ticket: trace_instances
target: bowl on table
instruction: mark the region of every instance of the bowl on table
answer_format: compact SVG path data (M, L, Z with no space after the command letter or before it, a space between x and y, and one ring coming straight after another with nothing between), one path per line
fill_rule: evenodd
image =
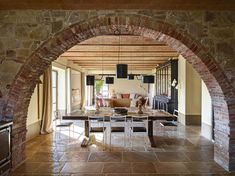
M128 109L126 108L114 108L114 113L122 115L127 115L128 111Z

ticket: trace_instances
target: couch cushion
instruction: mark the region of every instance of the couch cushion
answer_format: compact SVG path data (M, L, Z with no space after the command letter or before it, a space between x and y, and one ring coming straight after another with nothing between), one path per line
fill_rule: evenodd
M129 99L113 99L113 107L130 107L131 100Z
M118 93L116 94L117 98L117 99L121 99L122 97L120 93Z
M129 98L131 99L135 99L135 95L137 95L135 93L131 93Z
M130 95L131 94L121 94L123 99L129 99Z

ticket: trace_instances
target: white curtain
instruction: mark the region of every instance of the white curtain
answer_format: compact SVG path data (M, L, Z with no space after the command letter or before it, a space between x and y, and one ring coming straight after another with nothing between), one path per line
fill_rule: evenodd
M45 72L43 76L43 97L42 114L42 119L41 130L41 134L47 134L52 132L53 131L52 122L52 66L49 66L49 67Z

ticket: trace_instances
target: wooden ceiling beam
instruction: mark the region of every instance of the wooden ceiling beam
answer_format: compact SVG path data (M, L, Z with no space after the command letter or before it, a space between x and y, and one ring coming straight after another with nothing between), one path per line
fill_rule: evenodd
M144 46L142 47L147 46L167 46L166 44L162 43L145 44L138 43L130 44L126 43L122 43L118 44L120 43L115 44L111 43L102 43L104 44L100 43L80 43L74 46L107 46L111 47L112 46L119 46L117 47L122 46L142 46L140 47Z
M166 61L146 61L148 62L144 61L119 61L120 62L119 63L134 64L141 64L145 63L152 64L164 63ZM94 61L88 61L80 62L74 61L74 63L79 64L102 64L100 65L104 64L102 65L109 64L116 64L119 62L117 61L105 62L99 62L99 61L94 63Z
M89 57L100 58L125 58L123 57L128 58L134 58L132 59L139 57L143 58L144 57L177 57L179 56L178 52L177 54L173 53L175 54L164 53L166 54L161 53L163 54L155 55L141 55L143 56L139 55L132 56L130 55L122 55L124 54L117 56L119 55L102 55L104 56L96 55L98 56L92 55L88 55L90 54L84 55L64 55L59 57L65 57L63 58L70 57L85 58L91 58Z
M124 58L126 59L121 58L117 59L119 58L106 57L102 58L103 57L62 57L60 58L65 58L69 60L70 61L90 61L94 62L98 61L102 62L103 60L103 62L110 61L129 61L127 62L136 61L166 61L170 59L177 59L177 57L136 57Z
M164 53L166 52L173 53L177 53L176 51L169 48L148 48L138 47L134 47L132 48L123 48L119 50L118 48L104 48L103 50L100 48L87 48L71 49L66 51L65 53L79 53L83 52L85 53L89 52L94 53L105 53L109 52L118 53L132 53L136 51L138 52L136 53L156 53L160 52Z

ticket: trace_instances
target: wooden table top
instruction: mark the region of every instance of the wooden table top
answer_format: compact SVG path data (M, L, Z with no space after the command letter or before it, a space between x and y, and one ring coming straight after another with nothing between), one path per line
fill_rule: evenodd
M103 117L108 117L116 115L113 111L113 108L109 108L105 107L106 108L100 108L100 109L98 113L94 110L78 110L78 111L63 115L62 118L66 120L87 120L88 118L88 116ZM169 113L165 111L152 109L143 109L143 114L139 114L137 113L138 109L136 108L127 108L128 110L127 119L128 117L131 118L132 116L139 117L148 116L149 119L154 120L171 120L176 119L176 117Z

